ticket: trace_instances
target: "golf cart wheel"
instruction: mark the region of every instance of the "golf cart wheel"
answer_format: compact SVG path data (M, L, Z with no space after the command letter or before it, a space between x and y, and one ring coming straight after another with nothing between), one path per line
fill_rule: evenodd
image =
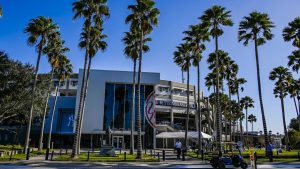
M236 168L240 166L240 164L238 163L233 163L233 166L236 167Z
M218 166L219 169L225 169L226 168L224 162L223 161L219 161Z
M241 162L241 168L243 169L247 169L248 165L247 163L243 162Z

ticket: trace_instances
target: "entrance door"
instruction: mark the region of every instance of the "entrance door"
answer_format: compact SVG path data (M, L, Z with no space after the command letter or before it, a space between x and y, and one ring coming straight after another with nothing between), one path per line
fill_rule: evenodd
M114 148L121 149L123 148L124 142L124 136L113 136L113 144Z

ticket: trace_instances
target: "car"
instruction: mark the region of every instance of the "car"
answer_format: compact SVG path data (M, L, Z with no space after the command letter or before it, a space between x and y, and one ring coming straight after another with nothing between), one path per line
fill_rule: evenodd
M210 159L210 164L211 164L213 168L225 169L226 167L226 165L233 165L235 167L241 167L242 169L246 169L248 166L248 164L246 163L241 155L234 155L230 157L217 157L219 156L212 157L211 161Z

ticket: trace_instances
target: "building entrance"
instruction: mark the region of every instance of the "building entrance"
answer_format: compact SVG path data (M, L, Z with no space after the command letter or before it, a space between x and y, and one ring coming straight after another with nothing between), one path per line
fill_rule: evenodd
M113 144L114 148L119 149L125 148L124 147L124 136L113 136Z

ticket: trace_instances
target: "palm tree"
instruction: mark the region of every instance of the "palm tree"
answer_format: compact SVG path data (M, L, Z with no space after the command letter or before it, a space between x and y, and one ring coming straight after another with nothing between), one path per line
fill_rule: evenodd
M275 27L274 26L269 17L266 13L253 12L248 16L244 17L244 18L240 23L239 27L238 40L240 43L242 40L244 45L247 46L249 42L249 40L253 40L254 42L255 49L256 65L257 73L257 77L259 96L260 105L262 118L264 133L265 141L265 145L267 145L268 139L268 133L265 115L264 111L262 93L261 89L260 68L259 63L258 46L263 45L267 40L271 40L273 38L273 34L271 32L271 28Z
M43 16L38 17L38 18L30 20L29 24L26 27L24 31L28 36L27 43L28 45L33 46L35 45L38 54L37 61L34 73L34 77L32 89L32 94L30 110L28 123L25 140L24 145L24 150L27 150L29 145L30 130L32 121L33 111L34 108L33 105L35 97L36 84L37 80L39 67L40 59L42 55L43 47L46 45L47 41L47 37L58 30L58 26L52 22L52 19L43 17Z
M125 22L126 24L130 23L130 29L139 33L140 42L139 43L140 47L139 48L138 60L139 58L138 73L138 79L137 83L138 87L137 91L138 101L138 112L137 116L138 130L138 138L137 143L138 141L137 150L137 157L138 159L142 159L142 153L141 132L141 110L140 106L141 106L140 92L141 70L142 63L143 49L143 42L152 31L153 30L153 26L157 26L158 24L158 16L160 13L158 9L154 7L155 3L153 0L136 0L137 4L133 5L129 5L128 8L131 12L126 18Z
M230 19L231 15L230 16L231 11L227 11L225 7L219 6L214 6L204 12L204 14L200 18L204 24L206 24L210 29L210 34L215 40L215 44L216 64L216 69L217 67L216 74L216 83L217 83L216 87L216 91L217 97L216 96L217 104L216 108L217 132L217 137L218 149L221 153L221 119L222 117L220 111L219 90L219 74L220 70L219 69L218 50L219 50L218 45L218 37L222 35L223 33L223 29L222 31L221 26L232 26L233 24L232 20Z
M275 97L279 97L281 102L282 114L283 123L285 135L285 139L288 151L289 149L289 141L286 124L285 117L284 98L288 93L288 79L292 78L292 74L289 70L289 69L282 66L281 66L274 68L270 73L269 80L276 81L274 91Z
M50 35L49 34L47 46L43 49L43 54L46 54L48 58L48 61L51 66L51 70L50 81L48 88L47 95L42 120L41 131L40 129L39 145L38 150L41 151L42 151L43 145L43 136L44 132L45 118L47 113L48 103L52 85L52 81L55 67L59 66L58 65L59 56L64 53L70 50L66 47L64 47L64 41L61 40L60 34L61 33L57 32Z
M251 114L248 116L248 122L252 123L251 124L252 132L252 136L253 134L253 123L257 121L257 119L255 115ZM253 143L253 137L252 139L252 145Z
M300 17L296 17L293 21L288 24L288 26L284 28L283 33L283 37L285 41L293 41L293 46L298 47L296 48L300 48Z
M86 70L88 66L89 56L90 54L89 49L90 51L91 35L91 30L93 26L103 27L102 26L104 17L109 17L109 10L106 4L108 0L79 0L73 3L73 12L75 13L73 19L82 18L80 17L84 18L84 25L83 32L85 32L86 36L85 41L86 39L85 50L85 57L83 75L81 85L79 105L78 112L76 120L76 124L72 152L72 158L76 158L79 153L79 150L80 138L82 122L85 100L84 96L85 96L87 80L87 72Z
M138 32L133 31L129 32L125 32L125 35L123 39L122 40L126 46L125 46L124 50L124 54L130 59L132 59L134 65L133 66L133 71L132 96L132 100L131 119L131 129L130 148L130 154L133 154L134 148L134 130L135 106L135 96L136 76L136 63L138 58L139 46L140 48L139 41L140 43L139 38ZM145 53L149 51L149 47L150 46L146 45L146 41L150 41L152 39L148 38L144 40L143 47L143 52Z
M52 132L53 121L56 107L58 95L59 87L61 86L61 82L65 81L64 80L69 78L69 76L72 72L72 65L65 55L62 52L61 55L58 56L58 63L56 67L54 69L54 73L58 78L59 82L57 86L55 88L55 96L54 103L52 108L50 124L49 129L48 139L47 146L47 150L48 150L50 149Z
M298 117L299 115L299 111L298 109L299 105L298 106L297 107L296 97L298 100L298 104L299 104L299 95L300 87L299 82L293 78L289 78L291 79L288 79L288 91L289 93L291 98L293 98L295 108L296 112L296 116Z
M190 87L189 83L190 79L190 75L191 57L191 47L189 43L184 43L177 46L177 51L174 52L174 58L173 56L174 61L177 65L181 67L181 69L187 72L187 110L185 126L185 130L184 149L187 149L188 145L188 136L189 118L190 108L189 104L190 102L189 98L190 94Z
M291 55L288 56L288 60L289 60L288 62L288 66L292 68L292 70L298 73L300 66L300 50L296 50L294 51L293 51Z
M244 90L245 89L241 86L247 82L244 78L237 78L236 76L234 80L233 78L232 84L232 88L231 90L233 94L237 94L238 107L242 113L242 111L243 107L241 106L240 97L240 91L243 92ZM242 120L245 118L239 118L240 126L240 138L242 139L243 131L242 124ZM244 140L240 140L242 141Z
M228 92L229 100L231 100L231 95L233 92L231 91L233 80L234 79L235 79L238 73L239 67L235 62L233 59L232 61L230 57L222 64L224 64L226 68L225 71L225 79L227 80ZM228 116L229 118L230 129L231 131L232 117L231 119L231 110L229 109L230 112L229 113L230 115ZM230 141L232 141L232 135L231 137L232 132L230 131ZM230 103L232 102L228 102L229 105L228 105L230 108ZM226 141L227 139L227 134L226 136Z
M107 37L105 34L102 34L103 31L102 24L100 25L96 25L92 27L91 26L90 32L89 39L90 37L89 43L90 47L89 48L89 52L88 56L89 58L88 62L87 75L85 83L84 101L83 100L82 113L80 123L79 137L78 140L78 154L80 154L80 149L81 135L82 125L83 121L82 120L84 116L85 102L88 88L88 84L90 75L90 71L92 59L98 52L99 50L103 52L104 52L107 47L107 43L103 40ZM86 46L87 36L88 38L87 32L83 31L81 34L81 43L80 41L79 46L81 49L85 49L87 48Z
M252 98L248 96L241 98L241 102L240 100L241 106L244 110L245 108L246 113L246 117L248 117L248 109L250 108L254 108L254 102ZM248 122L246 119L246 132L248 135Z
M197 67L197 104L198 128L198 147L199 145L198 151L202 150L202 136L201 132L202 128L201 123L202 119L202 115L200 103L201 102L200 97L200 62L202 58L202 52L206 49L204 43L205 41L209 41L209 37L208 26L207 28L204 24L201 24L197 25L191 25L189 29L189 30L184 32L187 36L183 39L185 40L192 44L191 49L192 47L192 60L193 66Z

